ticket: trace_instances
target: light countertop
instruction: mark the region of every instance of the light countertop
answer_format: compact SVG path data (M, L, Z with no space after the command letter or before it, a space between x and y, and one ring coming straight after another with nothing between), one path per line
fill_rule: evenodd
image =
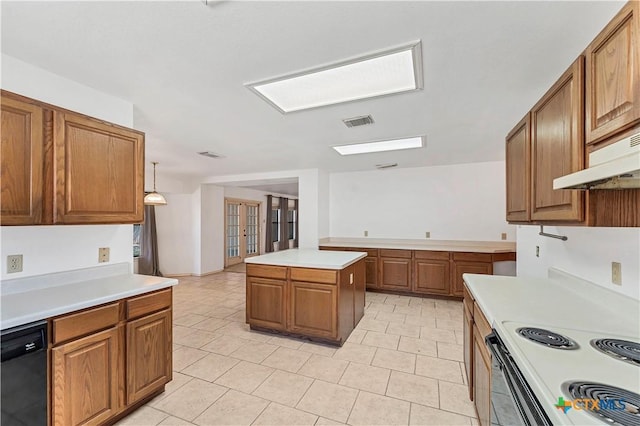
M516 243L505 241L472 241L450 240L438 240L396 239L345 238L335 238L331 238L322 240L319 245L322 247L337 247L370 248L394 249L417 250L445 251L456 252L497 253L507 253L516 251Z
M284 266L308 268L341 270L350 265L367 256L367 252L354 252L332 251L309 249L288 249L245 259L245 263L250 264L259 264L277 266Z
M123 263L79 270L3 281L0 297L1 310L0 315L0 326L2 330L59 315L173 286L178 284L178 279L131 274L129 263Z

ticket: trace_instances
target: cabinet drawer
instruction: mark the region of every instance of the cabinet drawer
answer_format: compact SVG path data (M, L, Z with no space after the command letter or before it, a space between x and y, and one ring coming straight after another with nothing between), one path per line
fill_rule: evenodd
M335 284L337 279L337 272L333 270L315 269L299 268L291 268L291 280L294 281L312 282L330 284Z
M147 314L152 313L171 306L172 300L172 295L171 288L156 292L143 295L126 300L126 311L127 319L136 318Z
M489 253L483 253L461 252L454 252L453 255L453 260L473 261L478 262L485 262L492 263L492 255Z
M479 307L474 301L474 307L473 311L474 321L480 333L480 337L484 340L487 335L491 333L492 330L490 325L486 318Z
M66 341L93 333L108 328L117 324L119 319L119 302L90 309L56 318L52 319L52 340L54 345Z
M246 275L249 276L268 278L281 279L286 279L287 272L286 267L278 266L272 266L253 264L247 264L247 270Z
M411 258L412 254L412 250L407 250L385 249L381 249L379 250L381 258L382 257L399 258Z
M415 250L414 253L416 259L442 260L449 260L449 252L443 251L433 251L419 250Z

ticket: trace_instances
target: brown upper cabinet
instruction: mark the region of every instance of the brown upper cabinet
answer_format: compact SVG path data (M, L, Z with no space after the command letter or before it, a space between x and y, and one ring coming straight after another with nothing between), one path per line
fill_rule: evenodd
M532 109L531 114L531 220L580 222L584 220L584 194L576 190L553 190L553 179L584 169L584 123L583 119L584 67L584 57L580 56Z
M630 0L585 50L586 60L586 143L590 144L602 141L615 134L640 122L640 2Z
M514 128L506 137L506 191L507 197L506 210L506 217L508 221L530 221L530 184L531 162L531 139L530 114L528 113Z
M2 201L0 225L136 223L143 221L144 173L144 134L139 132L89 117L2 90Z

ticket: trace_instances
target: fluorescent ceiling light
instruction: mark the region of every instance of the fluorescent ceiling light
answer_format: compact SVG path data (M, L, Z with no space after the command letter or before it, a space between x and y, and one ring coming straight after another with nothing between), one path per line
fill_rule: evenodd
M332 147L340 154L343 155L348 155L368 153L390 151L408 149L419 148L423 147L423 137L421 136L401 139L365 143L337 146Z
M418 42L411 45L319 68L261 82L248 84L247 86L277 109L284 113L330 105L357 100L422 89L422 73L421 44Z

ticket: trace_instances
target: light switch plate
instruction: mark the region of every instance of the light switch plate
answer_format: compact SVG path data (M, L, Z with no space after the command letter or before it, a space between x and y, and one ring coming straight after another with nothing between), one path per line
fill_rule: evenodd
M611 280L613 284L618 285L622 285L621 270L621 263L617 262L612 262L611 265Z

